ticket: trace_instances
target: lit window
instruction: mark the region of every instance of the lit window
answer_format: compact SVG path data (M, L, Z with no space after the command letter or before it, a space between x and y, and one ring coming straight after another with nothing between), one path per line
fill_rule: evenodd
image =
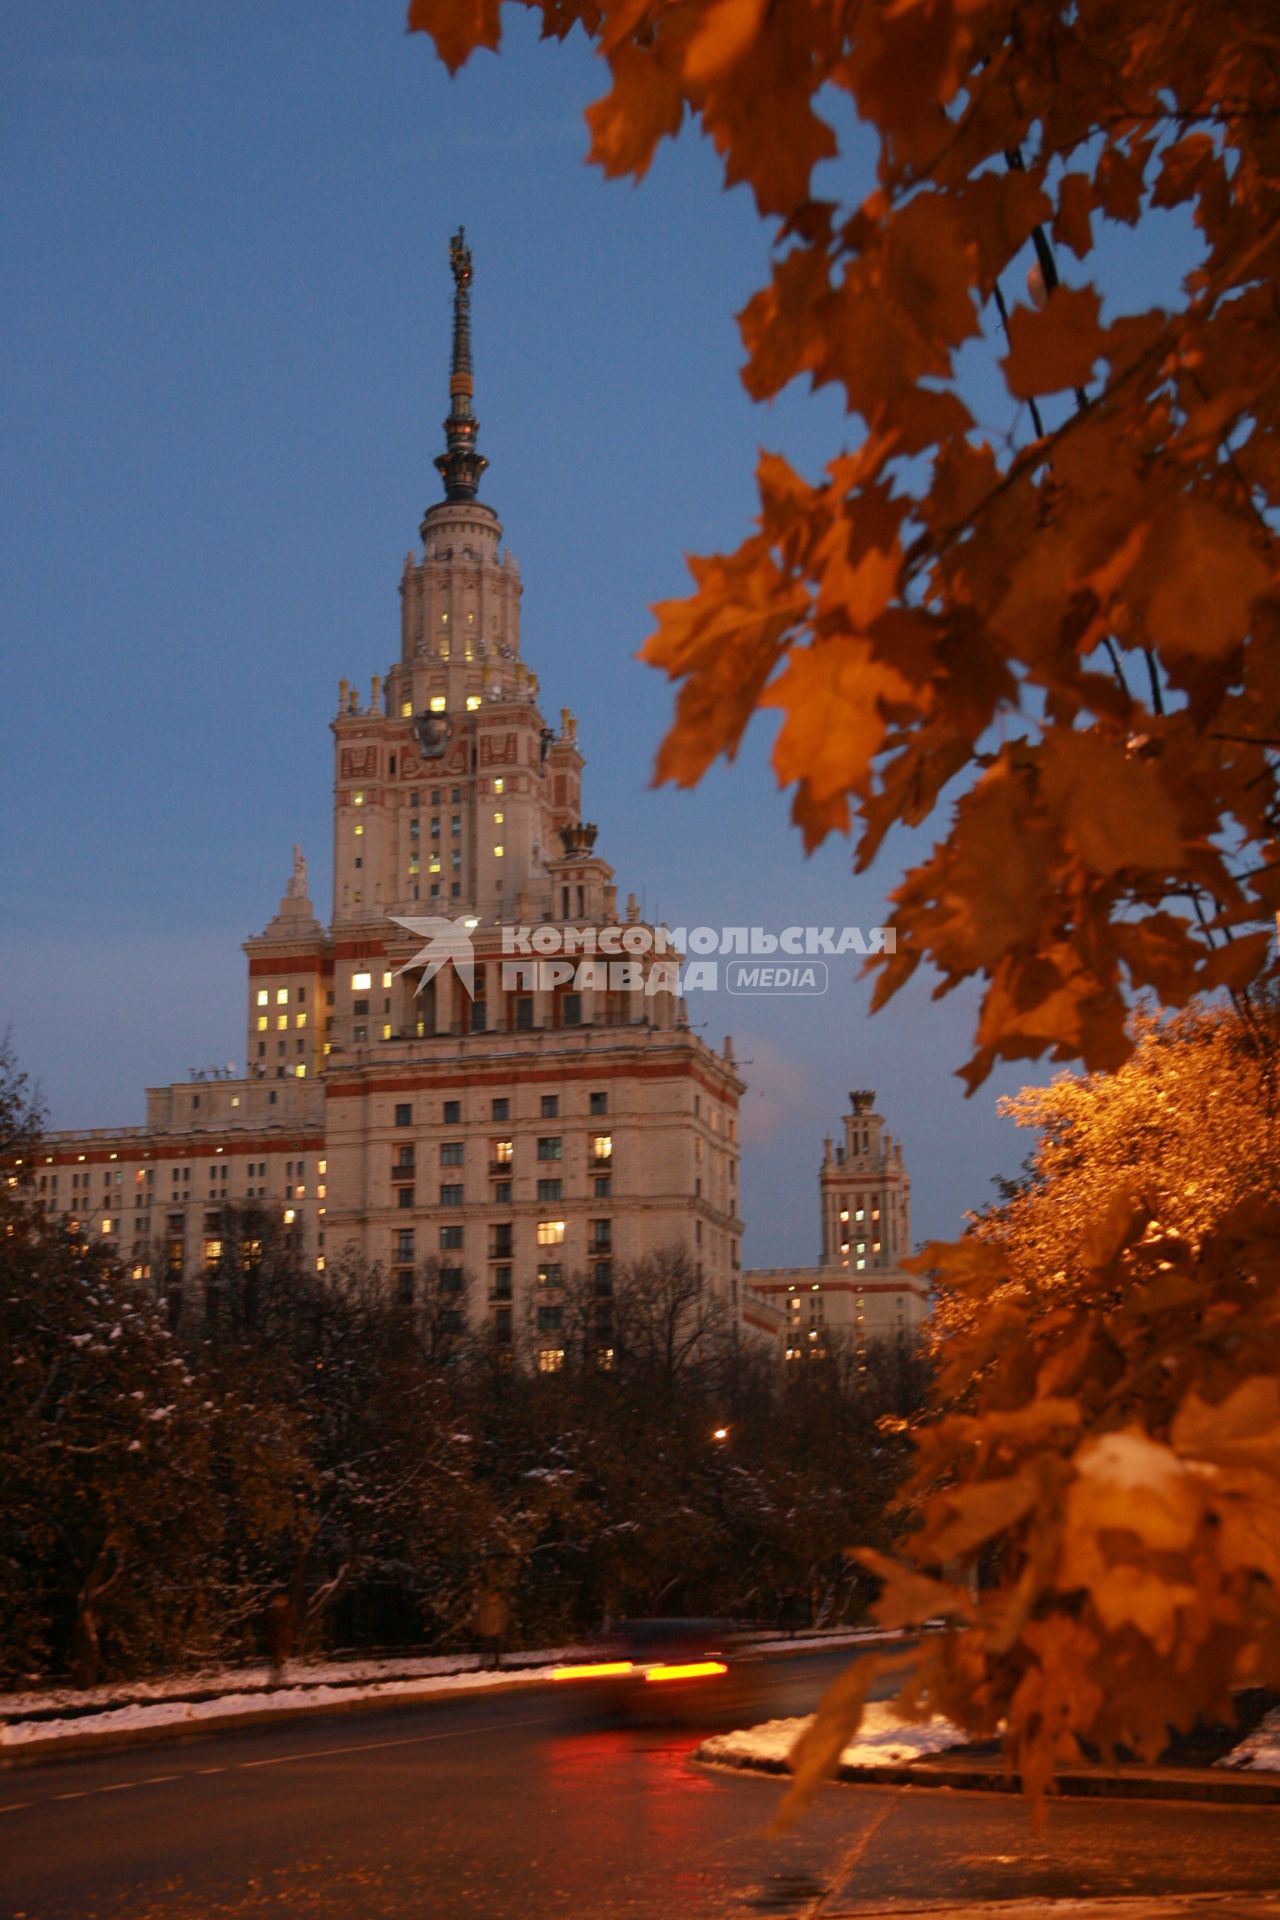
M322 1159L318 1163L318 1171L321 1175L327 1172L327 1160Z
M358 791L353 796L353 804L358 807L364 805L365 796L362 791Z
M269 994L267 989L261 989L257 991L256 999L256 1003L260 1008L269 1004Z
M481 699L479 695L474 694L466 696L466 709L469 711L476 711L481 705Z
M539 1246L560 1245L565 1241L565 1221L559 1221L539 1221L536 1227L536 1241Z
M861 1270L865 1268L866 1263L864 1259L860 1258L856 1260L855 1266L857 1270Z
M382 1040L387 1041L392 1039L392 1027L390 1023L384 1023L382 1029Z
M382 976L382 985L384 989L390 988L392 984L392 974L390 970L385 970Z
M287 987L282 987L277 990L276 997L276 1003L279 1005L287 1004L288 998L288 991Z
M287 1013L282 1013L277 1016L277 1030L283 1030L287 1029L288 1023L288 1017Z
M306 1077L306 1065L301 1063L296 1066L295 1071L296 1077L301 1078Z
M368 991L371 987L372 975L368 972L362 972L352 975L352 989L356 992Z
M612 1152L612 1140L610 1135L601 1134L594 1137L593 1144L594 1157L597 1161L610 1159Z
M429 705L430 711L434 713L441 713L445 711L446 707L446 696L442 695L434 695L430 698Z
M305 1012L299 1012L295 1014L295 1026L299 1029L305 1028L307 1021L307 1016Z
M495 1163L510 1164L513 1158L513 1141L509 1139L494 1141L492 1149L492 1157Z
M260 1032L267 1031L269 1024L269 1017L264 1014L258 1017L257 1022L257 1030Z
M847 1223L849 1219L849 1213L848 1209L840 1210L839 1218L841 1223Z
M503 778L499 777L494 780L493 789L495 795L500 795L504 793L505 789L505 782Z
M563 1367L564 1359L564 1348L544 1348L539 1350L538 1363L539 1371L548 1373L558 1371Z
M495 857L504 857L504 846L500 844L494 846L493 852Z
M493 815L494 824L503 824L505 817L503 810L496 810Z
M404 718L412 718L412 702L408 700L404 700L401 704L401 716Z
M354 833L355 837L362 837L364 832L363 822L357 822L354 828Z
M101 1232L108 1235L112 1230L112 1221L108 1218L104 1218L101 1223Z
M283 1215L284 1224L289 1225L294 1223L296 1218L296 1210L292 1208L285 1208Z

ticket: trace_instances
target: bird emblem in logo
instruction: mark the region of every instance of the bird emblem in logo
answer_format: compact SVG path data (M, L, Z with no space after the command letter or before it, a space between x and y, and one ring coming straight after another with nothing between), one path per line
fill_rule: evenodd
M425 942L420 949L396 971L402 975L418 968L423 968L417 991L421 992L446 964L452 964L467 995L474 998L474 950L471 936L475 921L467 916L452 920L442 917L406 918L390 916L395 924Z

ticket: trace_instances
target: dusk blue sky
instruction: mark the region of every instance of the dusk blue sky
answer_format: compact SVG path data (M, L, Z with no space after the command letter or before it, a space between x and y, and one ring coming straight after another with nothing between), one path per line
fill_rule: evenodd
M688 132L637 190L586 167L582 109L605 80L584 42L542 48L522 11L507 9L509 46L449 79L424 36L405 37L400 0L223 0L214 8L12 0L3 13L3 255L5 730L0 1012L58 1127L140 1122L144 1088L243 1054L244 940L272 915L301 841L320 913L329 915L331 738L340 675L366 686L398 653L398 578L424 508L437 498L449 344L448 234L463 222L476 259L473 316L484 485L525 579L523 646L550 715L574 707L586 753L585 804L621 887L668 924L876 925L906 853L902 839L872 875L852 878L847 844L833 840L807 862L767 763L775 721L757 720L743 756L690 793L649 787L652 756L671 713L669 685L633 658L649 629L648 604L685 591L684 553L731 549L751 522L757 447L779 448L810 475L852 435L834 397L793 390L765 411L745 397L734 315L767 273L767 236L743 190L725 194L710 146ZM918 983L876 1018L847 959L823 999L691 1002L692 1018L716 1045L732 1030L745 1075L743 1192L748 1265L817 1257L816 1164L855 1087L870 1087L909 1156L918 1236L953 1233L1030 1144L994 1112L995 1096L1036 1074L1009 1072L966 1102L953 1071L967 1056L975 999L961 993L936 1006ZM1018 429L987 345L969 357L992 433ZM855 138L840 191L861 193Z

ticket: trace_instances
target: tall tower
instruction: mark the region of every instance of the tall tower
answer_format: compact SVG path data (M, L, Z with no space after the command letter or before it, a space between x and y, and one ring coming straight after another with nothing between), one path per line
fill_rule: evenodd
M478 451L470 318L472 259L461 228L452 240L453 325L445 451L435 459L445 498L427 509L420 524L421 553L408 555L401 577L401 656L367 702L344 681L335 722L335 826L333 925L335 933L386 927L388 914L470 916L485 924L519 917L522 898L529 912L547 912L553 864L562 856L562 832L579 824L581 761L573 715L565 708L558 731L547 724L537 704L538 681L520 658L521 581L515 558L501 548L502 528L494 509L476 496L488 460Z
M822 1229L821 1265L868 1272L897 1267L911 1252L910 1181L904 1167L901 1144L884 1131L884 1120L874 1109L875 1091L865 1090L850 1093L850 1110L844 1117L844 1139L836 1146L827 1138L820 1173L820 1194Z
M670 1259L736 1308L740 1269L738 1078L729 1042L718 1054L687 1026L681 1000L655 976L656 933L630 901L619 929L614 877L580 811L581 757L572 713L548 725L520 650L520 577L493 509L476 495L487 464L477 445L470 323L471 257L460 230L452 240L453 323L441 499L428 508L402 574L400 655L365 696L344 679L334 722L334 902L329 928L313 912L301 848L278 913L248 942L247 1076L193 1071L191 1082L149 1091L147 1128L48 1139L39 1186L52 1213L68 1206L174 1296L218 1270L226 1206L248 1201L274 1208L290 1243L319 1273L350 1253L362 1258L404 1305L433 1300L444 1326L485 1325L500 1356L523 1346L539 1371L555 1371L585 1339L603 1369L613 1364L615 1265ZM513 931L573 957L542 964L543 945L511 945ZM448 934L450 958L441 966L423 946Z

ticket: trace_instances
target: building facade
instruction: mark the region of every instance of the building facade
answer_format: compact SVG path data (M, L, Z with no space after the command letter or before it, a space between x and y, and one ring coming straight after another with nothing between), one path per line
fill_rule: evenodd
M643 924L631 899L620 915L613 875L581 813L582 753L570 710L549 725L521 651L519 570L478 487L487 462L478 450L470 339L471 258L460 232L453 241L454 317L445 451L436 460L445 496L427 510L400 578L400 654L364 695L342 680L333 731L333 899L327 926L314 911L301 851L275 917L247 943L246 1067L148 1091L145 1127L47 1136L35 1180L49 1211L70 1214L176 1299L200 1286L221 1255L223 1208L250 1203L277 1209L294 1250L319 1271L350 1254L377 1268L404 1303L428 1288L452 1290L501 1345L532 1328L540 1367L558 1366L562 1298L571 1280L596 1292L605 1365L614 1269L670 1250L696 1262L709 1289L740 1306L739 1080L730 1042L717 1052L688 1029L679 995L661 985L662 931ZM551 963L527 942L532 929L555 951L596 957Z
M928 1313L927 1289L922 1281L902 1270L901 1263L911 1251L910 1185L900 1144L886 1131L872 1091L854 1091L843 1121L843 1138L837 1143L828 1135L819 1172L820 1262L815 1268L748 1269L743 1275L743 1320L758 1336L777 1342L786 1362L825 1357L833 1333L850 1342L861 1356L871 1340L909 1339Z

